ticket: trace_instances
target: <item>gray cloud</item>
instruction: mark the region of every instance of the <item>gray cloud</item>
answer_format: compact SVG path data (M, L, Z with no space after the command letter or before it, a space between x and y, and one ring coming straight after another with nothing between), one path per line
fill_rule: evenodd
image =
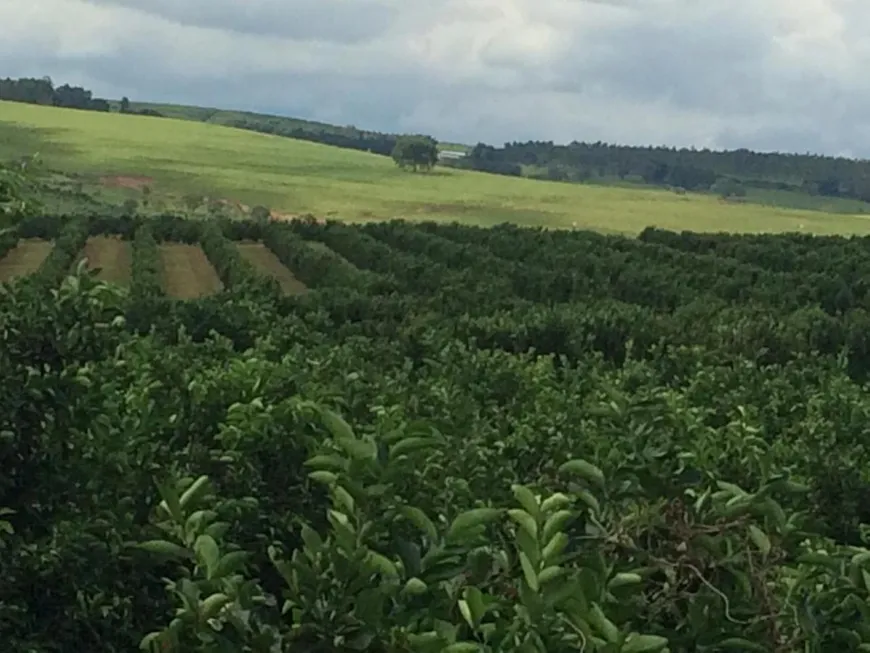
M398 12L396 6L377 0L242 0L91 0L94 4L131 9L162 18L184 26L220 29L240 33L306 40L319 40L337 42L358 42L381 34L394 22Z
M3 0L0 4L0 75L52 75L55 79L88 85L96 94L274 112L377 129L427 132L444 139L501 143L507 140L605 140L613 142L813 151L870 156L870 87L865 79L870 59L870 36L862 28L870 17L870 4L854 0L519 0L132 0Z

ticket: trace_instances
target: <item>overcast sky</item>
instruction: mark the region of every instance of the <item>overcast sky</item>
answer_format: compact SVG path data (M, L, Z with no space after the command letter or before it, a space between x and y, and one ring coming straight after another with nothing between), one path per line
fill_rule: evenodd
M258 110L380 130L427 132L440 139L501 144L506 140L605 141L621 143L820 152L870 158L870 1L861 0L0 0L0 76L52 76L56 81L84 85L100 96Z

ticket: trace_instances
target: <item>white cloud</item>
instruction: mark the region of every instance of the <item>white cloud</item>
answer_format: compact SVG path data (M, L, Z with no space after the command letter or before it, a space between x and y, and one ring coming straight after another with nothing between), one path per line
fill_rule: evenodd
M56 80L89 85L97 94L281 112L381 129L429 132L446 139L496 142L529 138L765 148L870 154L867 70L870 66L870 34L863 29L870 17L870 4L859 0L392 0L1 0L0 5L0 75L52 75Z

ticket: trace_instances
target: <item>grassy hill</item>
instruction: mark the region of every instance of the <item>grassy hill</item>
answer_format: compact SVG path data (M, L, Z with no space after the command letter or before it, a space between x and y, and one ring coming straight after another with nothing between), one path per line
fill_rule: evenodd
M296 129L301 129L311 132L318 132L341 135L354 136L360 133L376 133L360 129L353 125L342 126L304 119L251 112L184 105L141 102L130 102L130 109L134 112L150 110L170 118L228 126L233 126L240 121L273 123L288 131ZM439 142L439 149L466 152L472 148L468 145L457 143ZM120 103L116 101L111 103L114 110L118 110Z
M189 193L236 200L250 206L261 204L290 215L306 213L349 220L396 218L460 221L484 226L506 221L527 225L635 233L647 226L704 231L870 233L870 219L862 215L836 214L724 202L712 196L674 193L656 189L633 189L540 181L441 168L425 175L400 171L385 157L195 121L82 111L0 102L0 158L6 159L39 152L48 167L78 176L81 183L92 187L130 177L151 188L154 194L179 200Z

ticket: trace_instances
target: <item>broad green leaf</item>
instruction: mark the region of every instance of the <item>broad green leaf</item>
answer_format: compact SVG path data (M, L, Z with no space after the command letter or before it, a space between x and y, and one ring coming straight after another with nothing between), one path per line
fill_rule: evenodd
M559 473L564 474L569 474L578 476L602 489L605 484L604 474L599 468L585 460L581 459L575 459L562 464L559 468Z
M306 467L312 467L325 470L331 470L346 471L347 467L347 460L341 456L335 455L317 455L310 458L303 463Z
M476 527L486 525L500 518L504 514L502 510L494 508L477 508L462 513L455 518L451 524L448 531L448 537L453 537L464 531Z
M541 517L541 508L536 497L527 487L515 483L512 487L512 492L525 511L537 522Z
M751 651L759 653L768 653L768 648L760 644L738 637L732 637L721 641L716 644L716 648L725 650L738 651Z
M565 507L571 504L571 498L560 492L558 492L545 499L541 505L541 509L545 514Z
M481 651L480 645L472 642L456 642L444 648L441 653L475 653Z
M486 608L482 593L476 586L467 586L464 591L464 599L469 608L472 619L472 626L476 628L481 622L486 612Z
M317 482L329 485L333 484L338 478L336 474L332 472L324 470L319 470L308 473L308 477Z
M187 549L176 544L163 540L150 540L136 545L135 547L154 554L182 559L189 559L193 557L192 553Z
M182 510L177 492L170 482L155 480L158 490L163 500L159 505L160 508L164 509L167 513L176 523L181 524L184 522Z
M525 530L531 539L537 541L537 524L534 518L530 514L523 510L517 509L511 509L507 512L513 520L523 529Z
M206 569L208 578L211 579L216 569L220 556L219 548L215 540L206 533L197 537L194 546L195 553L200 564Z
M369 440L357 439L347 439L338 441L340 446L355 460L372 460L376 458L377 454L377 447L374 442Z
M319 534L307 524L303 524L301 530L301 536L306 547L314 553L322 550L323 545L323 541Z
M565 574L567 570L560 566L555 565L545 568L538 576L538 581L541 586Z
M438 536L436 528L433 523L425 513L419 508L411 506L404 506L399 509L400 514L406 518L425 534L429 538L430 542L436 542Z
M597 603L593 603L590 608L586 616L589 622L603 637L608 643L615 644L620 640L620 632L617 626L607 618L601 608Z
M222 556L218 563L217 568L214 574L214 578L222 578L236 573L242 568L250 556L249 552L243 551L232 551Z
M578 498L584 503L596 514L600 513L601 510L599 501L597 499L592 493L584 489L580 489L577 493Z
M544 525L542 536L542 540L549 542L555 534L563 529L574 516L574 512L567 510L559 510L548 517Z
M466 600L460 598L457 602L460 612L465 620L471 628L475 628L475 624L473 616Z
M428 587L426 583L417 577L413 577L407 581L404 587L405 592L413 596L417 596L425 593L428 591Z
M437 444L437 442L431 438L423 437L409 437L401 440L389 448L389 458L392 462L399 457Z
M210 596L203 601L200 606L200 612L203 619L206 620L213 618L218 614L221 609L231 601L230 597L222 593L217 593Z
M355 508L355 503L352 497L344 488L339 485L334 485L331 489L334 495L335 499L339 504L339 506L349 513L353 513Z
M209 490L209 477L202 475L194 481L192 485L188 489L184 491L179 500L180 507L183 509L195 505L198 500Z
M668 641L665 637L650 635L640 635L636 633L632 633L627 637L620 653L654 653L662 650L668 645Z
M367 558L368 563L378 570L384 575L393 578L398 578L399 574L398 570L395 564L383 555L374 551L369 551Z
M740 497L748 495L743 489L738 486L734 484L723 481L717 481L717 486L723 491L729 492L732 497Z
M322 407L320 411L322 421L324 425L330 432L336 441L342 441L355 440L356 438L351 427L340 415L333 411Z
M520 552L519 557L524 577L530 589L534 592L538 592L539 586L537 573L528 557L524 552Z
M550 540L542 552L542 558L546 564L553 561L562 553L569 543L569 538L567 534L563 532L558 532Z
M768 556L771 550L771 543L767 535L760 529L754 525L749 525L749 536L755 545L765 557Z
M638 584L642 583L643 579L639 574L633 573L617 573L608 583L608 589L612 591L621 587Z

